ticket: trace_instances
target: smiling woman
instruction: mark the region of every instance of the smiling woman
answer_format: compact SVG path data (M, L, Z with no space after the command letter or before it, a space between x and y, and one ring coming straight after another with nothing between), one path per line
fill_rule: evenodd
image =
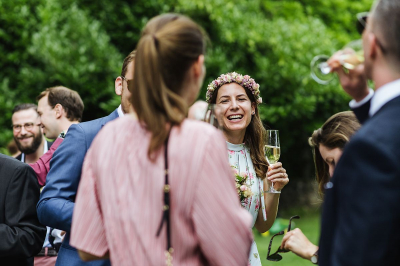
M222 122L222 127L228 148L229 163L235 172L236 185L242 206L253 215L253 220L252 227L256 227L257 231L264 232L269 230L275 220L279 202L279 193L264 193L269 191L269 182L264 182L265 178L275 183L274 188L280 192L283 187L287 184L289 180L285 170L280 163L269 165L264 155L264 140L265 130L260 119L258 111L258 104L262 103L262 99L260 96L259 85L248 75L242 75L234 72L222 75L208 85L206 99L209 104L215 104L219 106L220 117L217 119ZM249 265L262 265L256 245L254 241L250 250Z

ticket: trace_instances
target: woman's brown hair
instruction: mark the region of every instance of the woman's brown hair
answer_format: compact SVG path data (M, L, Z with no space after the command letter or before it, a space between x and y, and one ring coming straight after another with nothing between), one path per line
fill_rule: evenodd
M324 185L330 180L329 167L322 157L319 150L319 145L321 144L330 149L338 148L342 150L355 132L360 128L360 124L356 117L352 111L344 111L336 114L332 116L324 123L322 127L314 131L312 135L309 139L309 145L312 147L316 172L316 178L318 185L320 195L323 195L324 191Z
M139 120L152 134L148 152L149 159L155 159L154 153L163 145L168 135L169 130L168 126L179 125L186 116L188 109L187 103L181 96L184 86L183 82L190 67L198 60L199 56L205 53L206 40L206 36L203 30L194 22L186 16L175 14L164 14L154 18L149 21L143 30L141 37L137 45L135 63L135 70L133 83L128 87L132 94L131 102Z
M256 174L256 176L262 179L265 179L269 164L265 157L264 150L264 139L266 131L261 121L259 114L257 103L255 97L249 89L244 88L245 91L251 102L251 103L255 105L255 114L253 115L249 125L247 126L244 138L244 142L250 151L250 155ZM210 100L210 104L215 104L220 86L219 88L215 90Z

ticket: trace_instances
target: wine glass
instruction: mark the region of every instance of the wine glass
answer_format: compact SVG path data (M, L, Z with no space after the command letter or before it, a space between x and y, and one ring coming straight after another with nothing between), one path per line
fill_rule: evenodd
M264 150L267 161L271 164L273 164L277 163L280 157L280 150L279 131L277 130L267 130L266 132L266 136ZM273 186L273 183L271 183L271 186L269 190L270 193L279 193L281 192L275 190Z
M212 125L216 128L222 130L222 125L221 116L222 112L221 110L221 106L217 104L209 104L207 108L207 110L205 110L204 117L203 121L208 123Z
M356 40L349 43L343 47L344 53L339 57L340 63L345 69L349 70L353 69L364 62L364 58L362 46L362 40ZM312 60L310 64L311 70L311 76L314 80L320 84L327 84L334 78L334 74L331 72L331 68L327 62L330 56L322 55L316 55Z

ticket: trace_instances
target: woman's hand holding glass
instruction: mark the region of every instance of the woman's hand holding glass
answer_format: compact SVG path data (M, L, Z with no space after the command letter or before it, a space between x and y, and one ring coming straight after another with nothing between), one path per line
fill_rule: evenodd
M268 168L267 176L268 184L270 187L273 183L273 186L276 191L280 192L287 183L288 185L289 179L285 169L282 166L282 162L278 162L274 164L270 164ZM268 191L270 190L269 188Z

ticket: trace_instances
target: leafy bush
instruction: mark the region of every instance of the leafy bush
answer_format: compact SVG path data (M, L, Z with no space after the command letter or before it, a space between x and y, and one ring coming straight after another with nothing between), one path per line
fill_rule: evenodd
M207 75L199 98L205 99L206 85L222 73L234 71L252 76L261 86L260 90L264 102L260 108L261 116L266 126L281 131L282 161L292 180L288 188L290 196L298 197L305 192L301 184L309 183L313 176L313 165L307 139L327 118L338 111L347 110L349 98L343 93L337 81L325 86L315 83L310 77L309 61L317 54L331 54L351 40L360 38L355 29L355 13L370 10L373 0L348 1L344 0L254 1L238 0L234 1L216 0L155 0L139 1L117 0L113 1L67 0L22 0L14 1L0 0L0 51L3 55L0 60L0 113L0 123L3 129L0 133L0 147L4 147L11 138L10 121L12 107L19 102L36 102L35 97L47 87L61 84L78 91L85 102L84 120L90 120L107 114L118 106L120 100L113 93L113 81L119 73L123 59L136 45L142 28L151 17L164 12L176 12L188 15L204 27L211 40L206 59Z

